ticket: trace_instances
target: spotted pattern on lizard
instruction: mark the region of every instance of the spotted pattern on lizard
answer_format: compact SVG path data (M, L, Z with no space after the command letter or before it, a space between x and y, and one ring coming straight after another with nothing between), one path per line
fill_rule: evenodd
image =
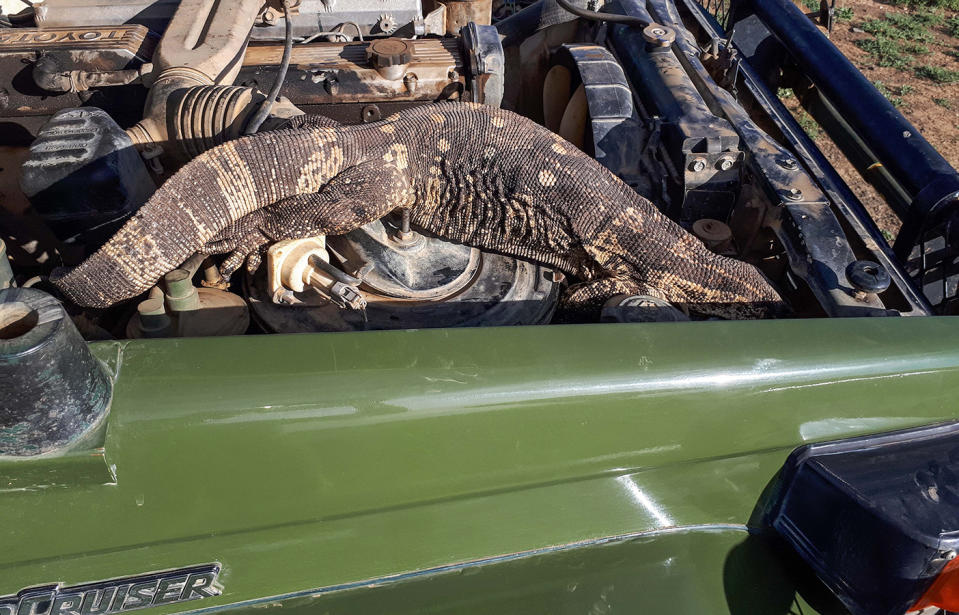
M376 123L354 126L330 126L308 123L297 129L267 132L223 144L197 157L172 176L102 248L74 269L56 271L52 280L68 298L83 306L104 307L141 294L194 253L230 253L220 268L229 276L246 261L254 269L265 246L277 240L310 236L343 234L399 208L410 208L412 224L440 237L483 249L549 265L583 281L568 295L573 304L595 306L614 293L650 293L704 314L730 318L762 316L782 308L781 298L757 269L747 263L716 255L591 157L536 123L507 111L468 103L444 103L414 108Z

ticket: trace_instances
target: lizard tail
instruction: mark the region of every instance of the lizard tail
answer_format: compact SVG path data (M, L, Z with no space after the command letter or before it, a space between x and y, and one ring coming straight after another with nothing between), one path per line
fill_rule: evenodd
M246 215L285 198L319 191L344 165L342 149L336 145L335 129L319 128L314 130L268 132L225 143L202 154L185 165L161 186L141 209L103 246L78 266L54 270L51 280L66 297L82 306L104 308L147 291L166 273L178 266L224 229Z

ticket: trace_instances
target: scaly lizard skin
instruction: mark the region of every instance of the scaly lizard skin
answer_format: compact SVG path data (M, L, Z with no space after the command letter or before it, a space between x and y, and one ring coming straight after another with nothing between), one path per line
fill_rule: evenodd
M83 306L105 307L143 293L194 253L215 254L230 252L220 269L229 277L249 256L248 267L257 268L261 249L273 240L344 234L400 208L410 208L412 223L444 239L546 264L587 282L572 289L568 300L577 305L599 306L605 298L618 293L654 294L703 314L732 318L762 316L783 306L780 297L760 272L749 264L714 254L592 158L547 129L509 111L468 103L445 103L415 108L372 124L273 131L229 142L196 157L170 178L106 244L76 268L54 272L53 281L69 299Z

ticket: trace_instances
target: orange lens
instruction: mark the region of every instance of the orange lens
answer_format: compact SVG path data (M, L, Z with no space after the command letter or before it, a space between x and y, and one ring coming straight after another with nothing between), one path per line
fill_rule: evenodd
M913 611L933 606L949 611L959 611L959 556L948 562L929 588L909 611Z

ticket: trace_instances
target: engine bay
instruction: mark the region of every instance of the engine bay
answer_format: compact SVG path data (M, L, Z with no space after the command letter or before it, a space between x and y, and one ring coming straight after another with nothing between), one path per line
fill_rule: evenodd
M409 110L431 105L472 103L519 113L581 150L715 253L754 265L784 299L790 317L909 316L930 314L929 307L862 217L843 208L795 153L778 115L737 89L743 65L692 0L575 4L545 0L525 8L486 0L389 3L387 12L365 2L314 0L181 0L46 0L10 14L0 36L0 231L6 255L0 258L0 287L34 287L60 298L85 339L195 336L591 322L679 321L709 317L655 295L614 293L589 314L568 310L564 299L585 281L554 265L442 239L418 226L406 207L344 234L275 238L232 276L223 276L225 254L198 252L168 272L149 291L101 310L72 304L49 279L56 268L76 266L97 251L185 164L245 135L312 127L378 125Z

